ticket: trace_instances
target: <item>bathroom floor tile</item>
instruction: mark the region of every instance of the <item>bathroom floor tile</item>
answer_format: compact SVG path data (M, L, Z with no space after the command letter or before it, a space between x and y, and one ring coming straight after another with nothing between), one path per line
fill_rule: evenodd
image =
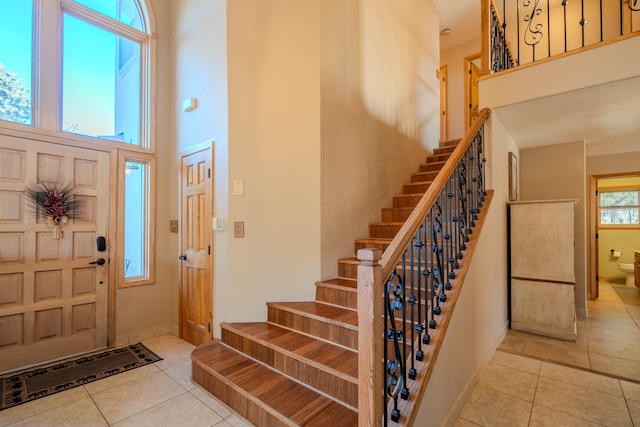
M605 340L589 340L589 352L635 361L640 361L640 346L632 345L628 345L623 343Z
M624 395L627 400L631 400L640 401L640 384L630 382L622 380L620 381L623 391Z
M173 366L163 371L187 390L192 390L197 386L191 380L192 369L192 365L191 360L178 365Z
M533 340L525 343L522 352L525 355L530 356L544 360L585 368L590 368L589 355L587 351L572 349L563 344L564 345L552 345L535 340Z

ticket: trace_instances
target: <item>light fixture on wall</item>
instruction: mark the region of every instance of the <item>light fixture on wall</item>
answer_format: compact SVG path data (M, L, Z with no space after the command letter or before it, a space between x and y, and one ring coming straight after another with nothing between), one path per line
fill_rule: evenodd
M441 29L440 35L443 36L447 36L451 34L451 30L450 28L446 28L442 30Z

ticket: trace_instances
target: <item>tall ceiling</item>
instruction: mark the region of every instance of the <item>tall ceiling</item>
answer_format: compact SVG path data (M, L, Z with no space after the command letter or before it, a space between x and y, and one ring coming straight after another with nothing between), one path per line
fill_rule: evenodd
M440 38L440 42L441 50L446 50L471 40L480 36L480 8L481 0L433 0L434 4L440 13L440 25L439 30L450 29L451 33Z
M521 148L526 148L584 140L588 156L593 156L629 152L637 152L640 147L640 77L628 79L534 100L500 108L500 113L506 127L516 144ZM440 37L440 49L445 50L455 47L480 36L480 12L481 0L432 0L440 13L440 21L439 30L450 29L450 35Z

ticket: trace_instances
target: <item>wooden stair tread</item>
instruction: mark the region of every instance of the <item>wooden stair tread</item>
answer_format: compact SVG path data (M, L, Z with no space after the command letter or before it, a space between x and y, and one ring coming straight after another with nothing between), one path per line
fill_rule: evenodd
M314 301L305 301L301 302L268 302L267 307L276 308L294 312L301 315L314 318L329 323L341 325L349 329L357 330L358 319L357 318L357 311Z
M322 281L316 282L316 286L327 286L339 288L346 288L346 290L357 290L357 280L346 278L333 278L333 279ZM379 239L382 240L387 240L385 239ZM387 239L390 241L392 239Z
M357 413L329 398L253 360L217 341L212 341L196 348L192 353L192 362L212 375L230 389L241 394L242 398L251 400L253 404L268 412L273 417L281 421L282 425L319 426L329 423L333 426L350 426L357 425ZM230 392L219 397L236 410L241 410L243 405L236 403ZM252 420L251 414L242 414L254 423L260 423L262 418Z
M223 323L222 327L251 338L267 346L282 349L301 358L306 359L317 366L323 366L335 371L342 377L357 384L358 365L357 352L340 347L298 332L267 322L256 322L252 323Z

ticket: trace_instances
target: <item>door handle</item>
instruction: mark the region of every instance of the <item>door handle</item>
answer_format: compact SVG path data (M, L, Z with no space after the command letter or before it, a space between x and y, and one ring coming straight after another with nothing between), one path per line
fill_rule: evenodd
M96 261L88 263L91 264L96 264L101 266L105 264L106 262L107 261L103 258L98 258Z
M187 258L186 254L183 254L179 256L178 259L182 260L184 260L182 261L187 260Z

